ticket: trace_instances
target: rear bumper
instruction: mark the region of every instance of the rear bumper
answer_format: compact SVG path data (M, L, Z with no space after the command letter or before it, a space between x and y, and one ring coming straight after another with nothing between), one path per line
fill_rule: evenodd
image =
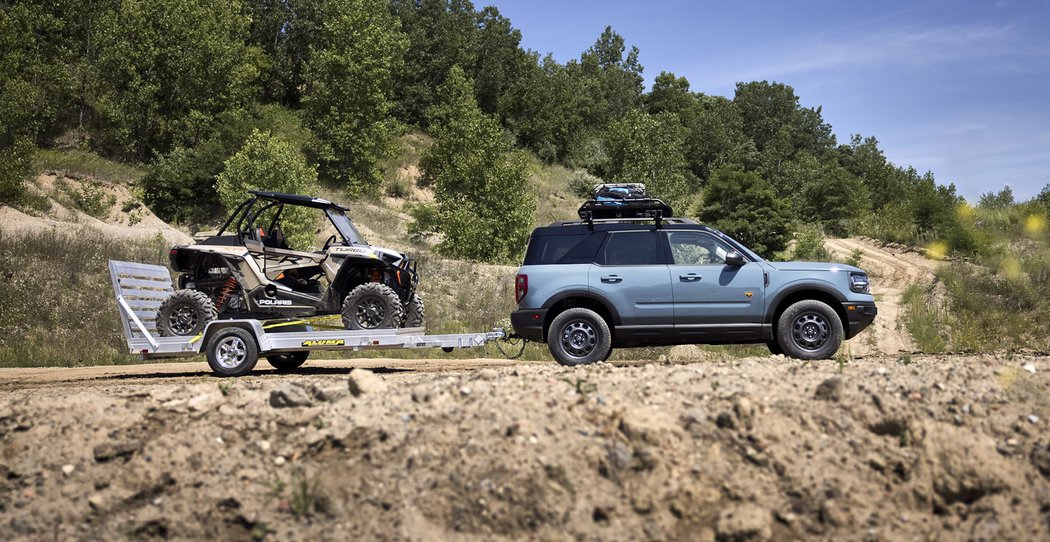
M877 308L874 302L844 302L843 305L848 318L848 323L846 331L846 339L850 339L858 334L871 324L877 314Z
M528 340L536 342L543 342L544 325L546 309L515 310L511 315L511 322L514 332Z

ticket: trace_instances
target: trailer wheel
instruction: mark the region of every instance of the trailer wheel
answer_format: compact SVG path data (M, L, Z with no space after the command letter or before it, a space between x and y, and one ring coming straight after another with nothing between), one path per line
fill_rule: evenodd
M268 363L273 367L279 371L290 371L299 368L308 359L310 351L300 351L298 352L292 352L277 354L273 354L266 356Z
M363 284L355 288L346 296L342 308L342 320L345 328L353 330L364 329L378 329L395 328L404 319L404 309L396 292L390 287L380 283L371 282Z
M200 291L188 289L183 289L175 292L163 301L158 310L156 325L160 336L192 336L202 332L208 322L217 318L217 311L214 304L208 295Z
M228 327L220 330L213 335L206 346L206 356L210 367L217 376L239 376L249 373L254 367L258 361L258 348L254 336L246 330L238 327Z

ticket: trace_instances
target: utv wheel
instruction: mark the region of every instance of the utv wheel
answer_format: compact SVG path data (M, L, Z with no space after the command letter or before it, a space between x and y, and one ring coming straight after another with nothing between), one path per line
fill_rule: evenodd
M258 348L254 336L249 332L239 327L227 327L216 332L210 340L206 348L206 355L209 365L214 373L219 376L239 376L249 373L254 367L258 360Z
M422 327L424 324L424 303L420 295L414 293L404 308L405 316L404 327L410 328L417 327Z
M777 341L787 356L806 360L831 359L843 341L843 329L841 320L832 307L820 301L812 300L802 300L793 304L786 309L777 322Z
M268 363L273 367L279 371L290 371L299 368L309 358L310 351L300 351L278 354L274 354L266 356Z
M400 299L395 291L390 287L380 283L366 283L355 288L346 296L342 308L342 320L345 328L353 330L395 328L404 319L404 310Z
M611 333L608 325L602 317L593 311L585 308L571 308L559 314L553 321L548 329L547 340L549 350L558 363L569 366L595 363L607 359L611 351Z
M217 318L217 311L210 297L204 293L196 290L184 289L175 292L162 302L158 310L156 326L160 336L191 336L200 333L210 321Z

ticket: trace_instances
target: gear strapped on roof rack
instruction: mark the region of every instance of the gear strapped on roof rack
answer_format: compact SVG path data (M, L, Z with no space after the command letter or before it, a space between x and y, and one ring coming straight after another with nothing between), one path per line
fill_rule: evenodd
M658 223L664 218L669 218L673 216L673 209L660 199L649 197L643 183L624 183L622 184L599 184L594 187L594 195L583 203L578 211L579 217L584 221L590 223L596 220L621 219L655 219Z

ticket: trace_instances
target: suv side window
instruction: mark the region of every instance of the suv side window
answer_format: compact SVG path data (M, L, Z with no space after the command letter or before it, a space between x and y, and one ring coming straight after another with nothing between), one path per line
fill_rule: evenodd
M670 247L674 265L723 265L727 254L733 250L729 245L706 233L694 231L675 231L668 233Z
M604 233L597 232L568 235L535 236L531 238L525 256L523 265L576 264L587 264L592 262L604 237Z
M598 263L609 266L624 265L651 265L664 263L661 255L659 234L653 230L649 232L619 232L610 234L600 254Z

